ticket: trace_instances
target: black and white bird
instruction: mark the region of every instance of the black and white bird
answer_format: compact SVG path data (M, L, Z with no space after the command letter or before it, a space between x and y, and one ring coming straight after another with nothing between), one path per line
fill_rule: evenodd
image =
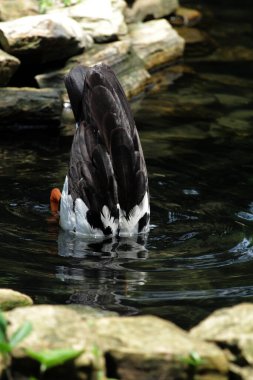
M76 129L71 148L69 168L65 180L62 193L57 189L53 189L50 197L51 205L55 205L60 200L60 225L64 230L71 231L81 235L100 237L107 236L130 236L140 233L145 233L149 231L150 209L147 170L137 129L125 93L114 72L110 67L104 64L98 64L92 67L78 66L72 69L65 78L65 84L69 97L76 124Z

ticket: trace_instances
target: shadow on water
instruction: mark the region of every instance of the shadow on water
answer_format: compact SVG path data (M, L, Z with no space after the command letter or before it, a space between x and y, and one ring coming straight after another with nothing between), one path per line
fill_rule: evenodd
M209 56L187 54L182 75L173 85L161 89L159 93L153 93L133 104L136 121L139 128L149 172L151 198L152 226L149 236L136 239L109 239L105 241L87 241L61 231L49 211L49 194L52 187L61 187L67 170L71 138L52 136L22 138L17 142L6 139L0 143L0 173L1 177L0 196L0 287L10 287L30 294L37 303L80 303L117 311L125 315L150 313L167 318L187 329L215 309L244 301L253 301L253 154L252 106L253 50L251 36L253 31L252 22L247 16L243 25L239 21L249 12L247 7L238 9L238 4L233 1L228 13L214 1L212 6L209 1L207 17L208 31L214 40L218 41L220 52L215 51ZM233 34L244 49L244 56L236 49L232 59L221 53L228 46L233 50Z

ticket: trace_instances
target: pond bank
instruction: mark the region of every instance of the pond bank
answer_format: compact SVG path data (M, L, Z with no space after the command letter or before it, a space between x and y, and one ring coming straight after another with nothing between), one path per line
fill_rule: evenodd
M32 331L12 352L12 368L17 377L37 374L38 368L33 360L27 356L27 351L42 352L46 350L67 349L81 350L81 354L74 361L74 365L65 363L45 372L44 379L58 378L65 379L106 379L107 377L126 380L135 379L145 380L158 379L191 379L216 380L237 378L248 380L252 379L253 371L253 360L251 347L253 343L253 304L245 303L233 307L221 309L216 311L189 331L185 331L169 321L153 316L120 317L115 313L89 307L73 305L66 306L60 305L38 305L28 306L31 302L28 296L5 289L0 289L0 305L6 309L6 298L9 298L9 308L17 305L19 300L21 306L4 313L8 321L8 336L12 335L18 328L28 321L32 324ZM4 365L0 361L0 376L4 371Z
M183 38L175 27L193 27L202 17L198 11L181 7L177 0L164 1L160 0L145 1L137 0L130 5L122 0L105 0L102 7L98 1L83 0L77 3L73 1L71 6L65 7L59 2L56 7L44 8L45 14L39 14L38 2L33 0L29 2L21 2L17 9L10 8L7 1L0 5L0 85L3 89L0 93L0 131L27 129L56 128L65 124L62 115L68 98L64 86L63 76L74 66L78 64L90 66L100 62L110 65L115 71L129 99L139 96L151 90L169 84L174 78L173 65L181 59L184 53L186 31ZM158 70L162 70L162 74L158 76L154 73Z

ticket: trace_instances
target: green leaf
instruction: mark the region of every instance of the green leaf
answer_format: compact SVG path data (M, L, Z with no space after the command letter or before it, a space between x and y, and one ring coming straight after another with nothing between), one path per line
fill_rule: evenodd
M193 350L190 354L191 362L192 360L192 365L197 366L203 363L203 359L201 357L198 352L194 351Z
M201 365L204 361L201 357L198 352L194 351L190 352L188 357L185 357L181 358L181 361L188 365L192 367L197 367Z
M74 359L80 355L83 351L84 350L68 349L55 349L53 350L47 350L39 352L31 351L33 350L28 350L26 351L28 356L36 360L41 363L42 372L48 369L62 364L69 360Z
M11 348L13 348L23 340L31 333L32 329L32 325L30 322L26 321L21 327L17 329L11 337L10 340L10 344Z
M4 343L8 341L7 340L6 334L4 334L0 329L0 343Z
M9 353L10 353L12 349L9 343L7 342L0 342L0 353L4 354Z
M7 321L2 312L0 310L0 334L4 336L6 336L7 325Z

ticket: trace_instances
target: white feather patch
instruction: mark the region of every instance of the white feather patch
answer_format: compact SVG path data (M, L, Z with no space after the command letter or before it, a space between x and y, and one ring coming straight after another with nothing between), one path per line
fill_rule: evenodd
M98 237L103 237L104 235L100 229L92 227L87 220L87 214L88 208L81 198L77 198L75 202L75 209L73 212L73 200L70 194L68 194L68 177L66 176L62 192L60 210L60 226L65 230L75 232L79 235ZM119 208L119 220L113 218L108 207L104 204L101 214L101 220L105 228L110 227L112 231L112 235L116 235L119 228L119 235L125 237L138 234L139 221L146 213L150 215L149 197L147 192L139 205L134 206L130 213L128 218L126 218L126 212ZM149 227L148 225L140 232L145 233L149 231ZM119 205L117 205L118 209Z
M88 208L81 198L77 198L75 202L76 225L76 233L80 235L84 235L89 236L93 235L95 237L100 237L105 235L103 233L100 229L94 228L90 225L87 219L87 214Z
M112 235L116 235L118 229L118 225L119 221L113 217L112 217L109 209L105 204L102 209L101 216L101 220L105 228L110 227L112 232ZM119 208L119 205L116 206Z
M128 219L127 217L126 219L126 213L124 210L120 210L119 226L120 230L119 235L122 236L131 236L137 234L138 234L139 221L146 213L150 215L149 197L147 192L146 192L140 204L133 207L134 208L130 211ZM140 232L144 233L148 232L149 228L149 226L147 226Z
M75 214L73 210L73 201L71 195L68 194L68 177L66 176L63 188L61 197L60 210L60 226L65 230L71 231L75 230L76 225L76 221Z

